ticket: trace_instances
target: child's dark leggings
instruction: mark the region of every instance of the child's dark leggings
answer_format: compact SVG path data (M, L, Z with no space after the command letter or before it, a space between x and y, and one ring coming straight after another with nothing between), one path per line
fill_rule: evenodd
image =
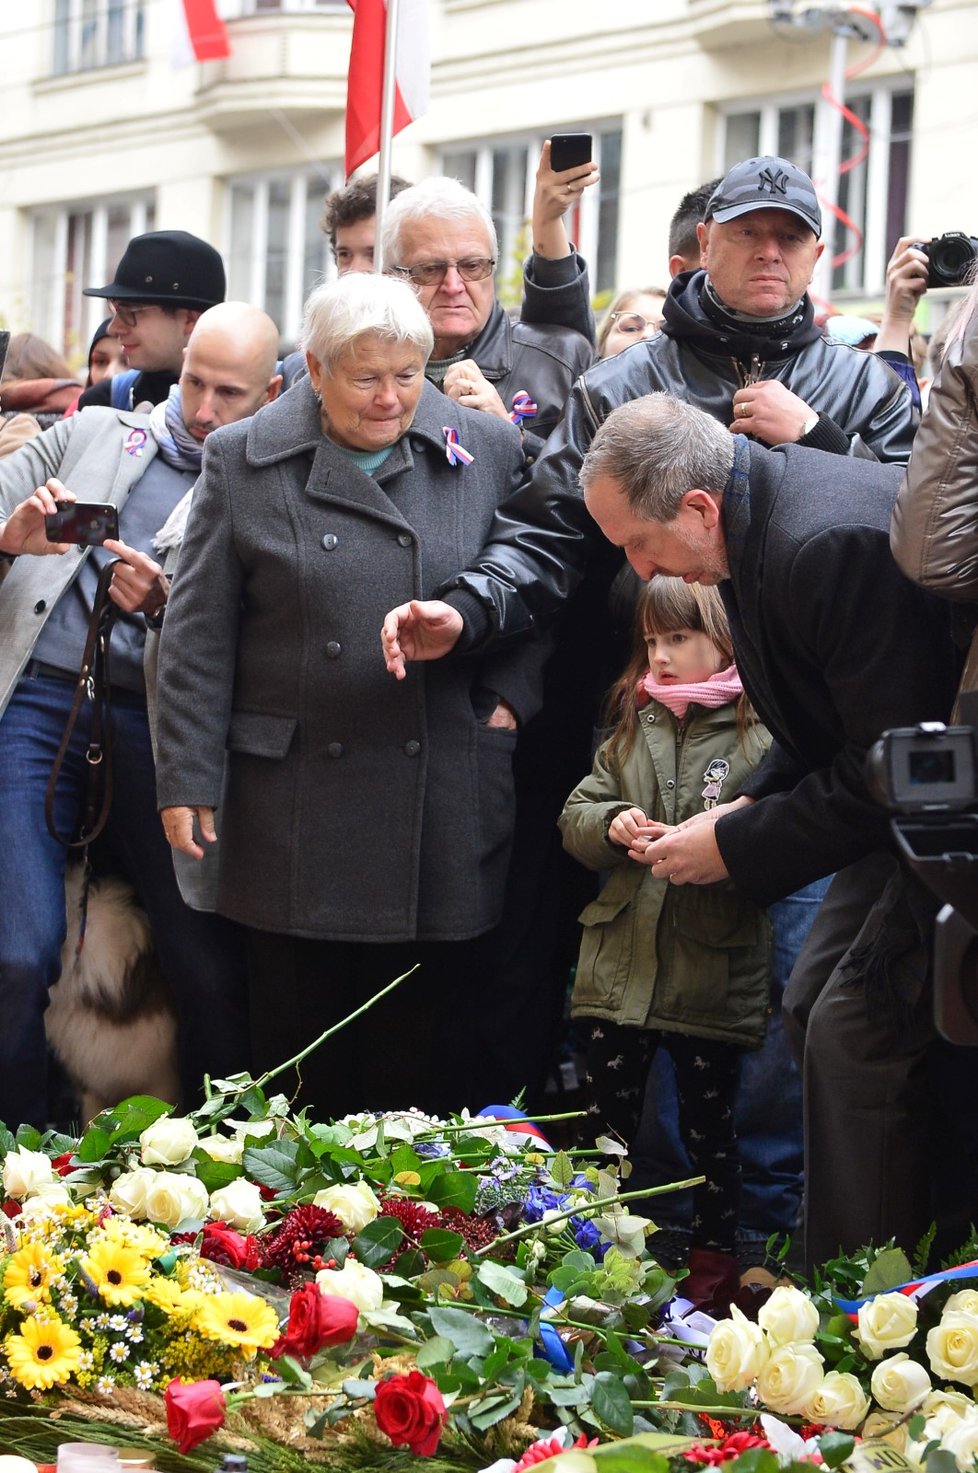
M680 1133L696 1175L704 1175L707 1181L693 1192L692 1245L731 1253L735 1252L741 1176L733 1116L741 1050L729 1044L683 1034L628 1027L594 1018L587 1019L586 1082L589 1132L611 1131L628 1144L634 1140L641 1114L650 1062L657 1047L667 1048L673 1060L677 1084Z

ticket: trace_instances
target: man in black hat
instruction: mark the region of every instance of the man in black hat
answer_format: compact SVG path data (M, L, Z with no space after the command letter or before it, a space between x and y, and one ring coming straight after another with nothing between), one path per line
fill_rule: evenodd
M145 404L153 405L165 401L180 375L184 349L198 317L208 308L225 300L226 280L222 258L210 244L186 231L155 231L132 238L119 263L115 280L102 287L83 289L83 295L107 299L113 314L107 331L123 345L132 373L87 388L79 399L79 409L95 404L128 409Z

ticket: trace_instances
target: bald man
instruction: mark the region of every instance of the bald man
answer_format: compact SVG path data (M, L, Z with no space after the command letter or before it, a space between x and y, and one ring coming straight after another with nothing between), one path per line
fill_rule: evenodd
M249 1065L241 939L228 921L190 909L180 898L168 849L158 823L144 671L147 623L160 624L168 592L159 536L185 501L199 473L205 438L219 425L247 417L277 394L277 328L267 315L244 303L226 303L200 315L186 348L181 379L150 415L95 406L59 423L0 463L0 554L14 561L0 589L0 853L4 853L4 903L0 911L0 1120L43 1126L47 1120L47 1056L43 1020L49 987L59 978L65 926L64 877L67 851L47 832L44 813L46 782L70 713L100 570L111 556L120 559L109 593L121 612L111 639L112 804L100 845L102 859L131 882L149 917L161 966L173 993L180 1021L180 1070L184 1107L193 1106L205 1072L224 1076ZM66 837L76 833L85 801L93 704L82 703L54 794L56 827ZM46 541L44 516L73 501L111 503L118 511L120 538L92 548Z

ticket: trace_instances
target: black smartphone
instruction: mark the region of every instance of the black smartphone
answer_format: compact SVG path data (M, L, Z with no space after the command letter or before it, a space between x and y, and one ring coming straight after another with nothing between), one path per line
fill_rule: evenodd
M559 172L588 163L592 157L592 136L587 133L552 134L550 165L553 172Z
M57 512L45 515L45 529L47 541L55 543L68 543L89 546L102 545L107 538L117 539L119 534L117 509L114 505L83 502L62 503Z

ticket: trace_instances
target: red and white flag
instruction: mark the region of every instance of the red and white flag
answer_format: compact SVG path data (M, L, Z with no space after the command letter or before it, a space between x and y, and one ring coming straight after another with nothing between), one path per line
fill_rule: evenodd
M232 53L226 27L218 12L215 0L180 0L179 6L186 33L180 36L174 48L174 56L176 64L195 61L200 62L227 58Z
M347 94L345 165L346 177L381 150L381 114L388 5L385 0L347 0L354 12L354 20ZM399 0L395 63L396 88L392 133L396 134L426 112L429 104L430 56L428 37L428 0Z

